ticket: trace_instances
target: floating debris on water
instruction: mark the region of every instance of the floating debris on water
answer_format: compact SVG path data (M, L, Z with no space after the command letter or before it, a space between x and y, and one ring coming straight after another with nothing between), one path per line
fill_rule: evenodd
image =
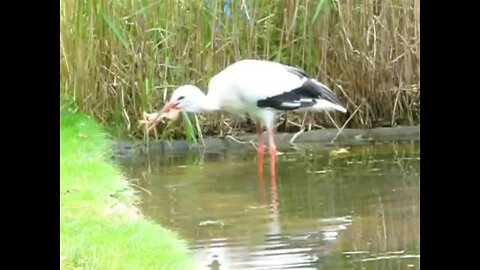
M402 255L385 255L369 258L351 261L354 262L362 262L377 261L382 260L399 259L403 259L420 258L420 255L418 254L406 254Z
M202 221L197 225L199 226L203 226L201 227L208 226L215 226L224 227L225 225L222 221L218 220L204 220L206 221Z
M348 165L357 164L363 164L363 162L361 161L346 161L347 166Z
M371 252L367 251L345 251L341 253L347 255L363 254L368 254Z
M373 159L368 161L370 162L368 163L384 163L387 161L383 159Z
M350 154L349 149L347 148L341 148L337 150L333 150L329 153L330 157L342 157Z
M251 210L259 209L263 209L267 207L266 205L260 205L256 206L252 205L247 206L247 209L253 209Z
M403 254L406 252L403 250L399 250L401 251L393 251L387 253L389 254Z
M351 223L352 221L352 216L341 216L343 217L338 217L324 218L319 220L320 222L331 223Z
M312 171L308 171L308 173L319 174L323 174L330 173L333 171L328 169L326 170L322 170Z

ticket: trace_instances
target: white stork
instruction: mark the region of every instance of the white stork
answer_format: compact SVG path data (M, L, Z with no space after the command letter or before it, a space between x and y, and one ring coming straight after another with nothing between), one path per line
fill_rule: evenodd
M167 113L172 109L188 112L201 113L221 110L242 115L247 113L255 118L259 138L257 151L263 156L264 149L262 124L267 129L269 144L269 151L271 155L272 171L274 173L276 149L273 134L274 121L278 111L297 110L324 111L339 111L345 114L346 110L341 104L337 96L326 86L307 74L301 69L276 62L261 60L249 60L236 61L214 76L210 81L208 87L208 92L206 96L198 87L191 85L185 85L178 88L174 91L169 102L162 108L162 113Z

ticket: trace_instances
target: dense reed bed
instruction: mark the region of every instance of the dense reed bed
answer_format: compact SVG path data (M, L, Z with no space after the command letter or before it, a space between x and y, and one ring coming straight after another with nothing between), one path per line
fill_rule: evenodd
M419 123L420 19L419 0L323 0L227 1L119 0L115 1L89 0L60 0L60 93L73 97L78 106L98 119L115 127L122 133L139 138L146 134L136 126L144 111L152 111L159 108L177 86L188 83L195 84L206 90L210 78L227 65L239 59L250 58L274 60L300 67L332 88L347 105L348 114L330 114L340 127L348 121L347 127L367 128L379 126L411 125ZM234 134L240 131L239 127L254 127L253 123L222 113L198 116L203 135ZM279 116L278 131L294 131L335 126L325 114L299 113L290 112ZM155 133L156 138L184 137L184 125L159 125Z

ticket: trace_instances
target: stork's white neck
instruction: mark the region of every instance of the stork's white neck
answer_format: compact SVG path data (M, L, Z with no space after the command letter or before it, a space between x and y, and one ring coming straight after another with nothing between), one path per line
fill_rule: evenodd
M199 107L200 111L199 111L200 113L205 112L211 112L220 110L220 106L218 105L218 101L215 99L213 99L207 95L203 95L203 96L199 102L200 106Z
M197 96L195 97L195 101L191 103L191 105L185 108L185 111L197 113L205 113L220 110L220 107L217 100L212 98L209 96L204 94L203 92L199 91Z

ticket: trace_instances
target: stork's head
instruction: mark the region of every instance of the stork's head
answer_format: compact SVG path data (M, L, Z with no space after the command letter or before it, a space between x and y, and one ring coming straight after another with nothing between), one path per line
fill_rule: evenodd
M167 113L173 109L177 109L186 112L199 112L200 110L201 103L205 97L205 95L198 87L191 85L185 85L176 89L173 93L171 97L169 102L162 108L162 113Z

